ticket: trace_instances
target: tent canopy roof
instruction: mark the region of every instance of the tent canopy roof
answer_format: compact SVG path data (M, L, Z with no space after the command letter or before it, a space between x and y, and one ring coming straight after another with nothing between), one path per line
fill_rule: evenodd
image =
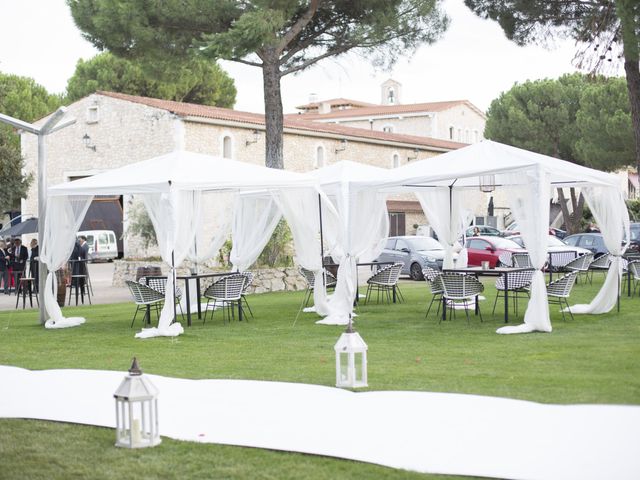
M261 166L214 156L185 151L173 151L173 152L111 170L86 178L49 187L49 195L137 194L165 192L170 189L207 191L222 190L255 190L277 188L311 187L316 182L308 175Z
M508 180L505 174L528 170L539 166L548 174L551 185L557 187L596 185L618 187L619 181L615 175L592 169L559 159L488 140L484 141L428 159L415 162L395 169L387 185L401 187L405 189L427 186L434 186L477 187L479 183L479 176L495 174L495 185L507 185Z
M387 183L389 179L390 170L361 163L344 160L312 171L308 174L316 179L322 188L329 191L338 187L343 184L348 184L352 186L372 187Z

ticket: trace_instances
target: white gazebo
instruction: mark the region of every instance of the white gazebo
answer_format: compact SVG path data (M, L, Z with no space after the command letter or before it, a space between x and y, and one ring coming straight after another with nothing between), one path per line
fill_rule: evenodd
M179 323L174 323L174 294L175 270L189 256L201 259L203 252L216 252L232 230L234 237L233 263L238 268L249 266L257 258L279 220L280 208L293 228L299 260L304 266L317 268L319 249L313 250L317 230L315 222L305 223L305 205L314 205L314 212L317 207L319 194L315 180L305 175L186 151L176 151L86 178L51 187L48 191L49 202L40 256L49 268L45 293L45 307L50 317L46 324L47 328L62 328L83 323L85 318L65 318L55 300L53 272L64 266L71 252L78 229L94 196L101 194L135 194L142 197L155 229L163 261L172 267L166 285L166 299L157 328L142 330L136 337L178 336L183 330ZM223 217L228 221L218 222L206 238L202 235L204 219ZM328 205L329 215L334 210Z
M446 250L445 267L451 265L453 244L460 236L466 223L461 221L466 190L482 188L489 184L494 187L507 189L511 209L520 226L525 245L530 254L533 266L537 269L532 282L531 297L525 316L523 325L499 328L498 333L514 333L538 331L550 332L552 328L550 323L545 281L541 270L546 260L550 194L553 187L580 187L591 210L603 233L606 245L613 258L606 280L600 292L590 304L570 307L573 313L602 313L610 311L616 304L622 272L621 256L624 252L623 240L629 238L629 217L617 177L611 174L577 165L569 162L491 141L485 141L429 159L405 165L392 171L387 187L394 191L409 191L415 193L428 219Z

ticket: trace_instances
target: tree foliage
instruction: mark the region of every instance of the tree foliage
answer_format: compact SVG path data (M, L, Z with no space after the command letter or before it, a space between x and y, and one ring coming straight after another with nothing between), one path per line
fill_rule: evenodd
M621 167L633 165L635 160L633 130L628 96L625 81L620 78L612 78L605 81L593 82L587 85L581 93L580 106L576 116L576 129L579 133L575 146L576 155L586 164L592 167L604 170L615 170Z
M98 90L104 90L184 102L232 108L235 102L236 91L233 80L216 63L201 59L193 59L186 61L163 61L145 62L116 57L108 51L86 61L79 60L74 74L69 80L67 86L67 100L73 102Z
M2 187L2 193L0 196L0 212L16 209L19 204L20 199L25 197L29 186L32 181L32 175L23 175L22 170L24 163L19 150L13 144L13 139L10 133L3 129L0 129L0 184Z
M599 77L594 78L579 74L563 75L557 80L544 79L517 84L492 102L488 111L484 137L504 143L551 156L605 170L613 170L633 163L633 136L629 111L629 102L622 79ZM574 212L569 212L563 190L558 188L559 199L567 229L573 233L580 230L584 198L571 189L569 198Z
M422 44L435 41L446 28L448 20L438 7L441 0L259 0L249 2L242 0L204 0L151 2L134 0L67 0L76 23L86 38L99 48L108 50L119 56L151 58L182 58L202 56L212 59L222 58L258 67L263 70L266 132L266 162L268 166L283 168L282 146L283 120L280 80L283 76L304 70L322 59L354 51L365 53L379 64L390 65L402 54L409 53Z
M544 44L556 37L566 37L576 39L580 45L578 53L579 65L597 74L605 66L623 59L633 130L636 167L640 170L640 2L636 0L465 0L465 4L481 17L497 20L508 38L520 45L531 43Z

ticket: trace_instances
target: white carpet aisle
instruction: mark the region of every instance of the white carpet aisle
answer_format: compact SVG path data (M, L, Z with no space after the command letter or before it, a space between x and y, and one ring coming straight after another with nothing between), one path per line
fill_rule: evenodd
M561 406L481 396L416 392L351 392L329 387L273 382L226 380L187 380L150 375L159 390L160 435L182 440L249 446L310 453L357 460L421 472L469 475L517 479L640 479L640 406L582 405ZM114 427L115 411L113 394L125 372L80 370L30 371L16 367L0 366L0 417L36 418L110 427Z

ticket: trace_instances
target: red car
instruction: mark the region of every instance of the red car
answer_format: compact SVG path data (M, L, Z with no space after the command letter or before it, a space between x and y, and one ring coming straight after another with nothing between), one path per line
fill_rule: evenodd
M495 268L501 254L505 252L515 253L520 252L527 252L514 241L500 237L488 236L477 236L467 238L465 245L468 251L468 266L480 266L482 261L488 261L491 268Z

